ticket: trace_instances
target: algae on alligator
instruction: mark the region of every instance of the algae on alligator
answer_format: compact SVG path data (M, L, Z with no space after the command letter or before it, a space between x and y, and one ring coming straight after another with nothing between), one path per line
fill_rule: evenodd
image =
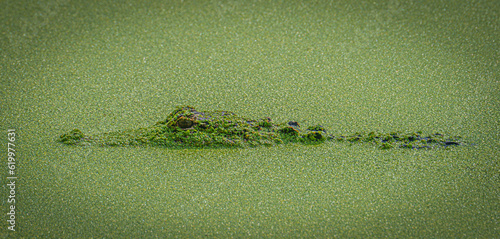
M158 122L150 127L112 132L92 135L85 135L80 130L76 129L59 137L59 141L68 145L130 146L137 145L148 145L172 147L243 147L264 145L269 146L286 143L294 143L317 144L327 141L341 141L351 143L368 143L383 149L398 147L419 149L454 146L463 144L460 137L446 137L442 134L438 133L423 136L422 132L404 133L400 132L380 133L375 132L336 136L328 133L320 124L302 129L298 123L294 121L286 123L275 123L270 118L254 119L248 119L227 111L198 111L190 106L180 106L167 116L165 120Z

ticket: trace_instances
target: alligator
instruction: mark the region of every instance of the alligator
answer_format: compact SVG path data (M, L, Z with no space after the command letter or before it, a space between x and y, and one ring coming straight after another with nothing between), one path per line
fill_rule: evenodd
M164 119L149 127L117 131L91 135L84 134L78 128L59 136L58 141L64 144L86 146L92 145L107 146L136 146L145 145L187 148L220 147L253 147L261 145L270 146L288 143L319 144L328 141L346 142L350 144L359 143L369 143L381 149L399 148L414 149L429 149L456 146L464 144L459 136L447 137L440 133L435 133L424 136L421 131L415 132L402 132L378 133L374 132L364 133L357 133L346 135L337 135L329 134L323 126L317 125L302 128L297 121L290 121L286 123L276 123L268 117L257 119L250 119L241 117L230 111L199 111L190 106L179 106Z

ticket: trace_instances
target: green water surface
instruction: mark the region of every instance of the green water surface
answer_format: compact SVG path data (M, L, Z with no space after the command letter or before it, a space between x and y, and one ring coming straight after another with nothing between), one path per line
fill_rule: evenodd
M0 20L0 119L2 154L0 201L2 216L0 233L1 237L46 238L260 237L373 238L499 238L500 198L500 77L499 73L500 5L498 1L130 1L72 1L68 0L22 1L1 1ZM75 128L91 134L148 126L165 118L177 105L190 105L202 110L226 110L252 118L269 117L278 122L297 121L305 125L321 124L335 134L351 134L358 131L392 132L397 130L462 136L471 145L437 150L379 149L369 145L329 142L319 145L296 144L242 149L173 149L158 147L71 147L56 142L58 136ZM18 178L16 192L16 232L8 231L7 129L16 129L16 171Z

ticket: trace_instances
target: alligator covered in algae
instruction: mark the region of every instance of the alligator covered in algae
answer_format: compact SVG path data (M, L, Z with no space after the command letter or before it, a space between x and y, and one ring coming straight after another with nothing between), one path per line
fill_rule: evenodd
M350 135L331 135L320 125L311 126L306 128L301 127L298 122L292 121L285 123L275 123L270 118L254 119L248 119L227 111L198 111L194 108L189 106L180 106L167 116L165 120L158 122L150 127L112 132L92 135L85 135L78 128L60 136L59 141L65 144L72 145L128 146L139 145L148 145L172 147L243 147L264 145L269 146L286 143L294 143L317 144L327 141L339 141L351 143L366 143L374 145L382 149L387 149L395 147L421 149L453 146L462 144L460 137L446 137L439 133L423 136L422 132L408 133L397 132L385 133L370 132L366 133L357 133Z

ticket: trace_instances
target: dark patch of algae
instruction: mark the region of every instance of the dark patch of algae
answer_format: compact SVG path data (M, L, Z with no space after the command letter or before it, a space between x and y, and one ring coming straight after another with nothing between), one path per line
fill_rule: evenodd
M411 133L394 132L383 134L374 132L335 136L330 134L320 125L310 126L305 130L301 130L300 125L294 121L286 123L275 123L269 118L264 118L257 120L240 117L231 112L221 111L201 112L190 106L180 106L167 116L166 120L158 122L152 126L144 128L112 132L94 135L85 135L78 128L60 136L59 141L68 145L132 146L137 145L151 145L177 148L196 147L249 147L263 145L270 146L284 143L297 142L308 144L318 144L330 140L342 141L350 143L370 143L382 149L389 149L394 147L420 149L454 146L463 144L460 137L454 137L448 138L439 133L423 136L421 132Z

